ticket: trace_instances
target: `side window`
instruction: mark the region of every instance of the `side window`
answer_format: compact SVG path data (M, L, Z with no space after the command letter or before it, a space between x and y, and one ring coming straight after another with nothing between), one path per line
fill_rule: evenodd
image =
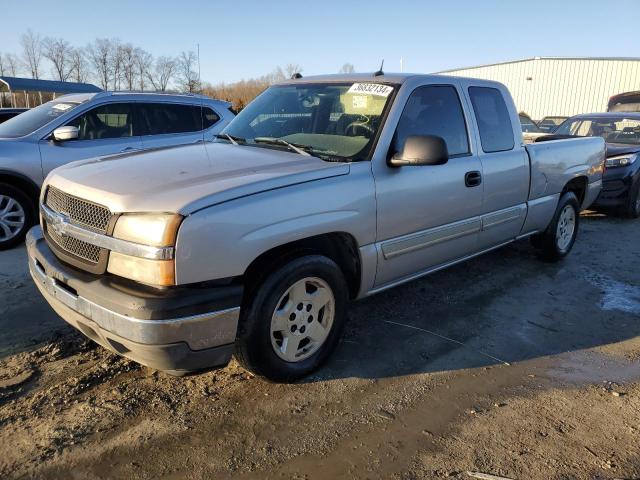
M119 103L112 103L99 106L81 115L70 122L66 125L78 127L79 131L78 140L92 140L131 137L133 133L132 109L131 104Z
M446 143L450 156L469 154L468 134L459 97L456 90L453 86L444 85L442 86L428 86L418 87L410 96L404 109L397 128L395 138L395 145L396 151L401 150L407 137L417 135L433 135L442 137Z
M514 148L514 140L512 124L504 99L501 93L498 89L486 87L469 87L469 93L478 125L482 147L483 151L489 153L510 150Z
M212 126L220 120L219 115L209 107L203 107L202 110L203 129L206 129Z
M141 135L154 135L184 133L202 131L202 126L201 107L193 105L186 105L166 103L139 103L141 131Z

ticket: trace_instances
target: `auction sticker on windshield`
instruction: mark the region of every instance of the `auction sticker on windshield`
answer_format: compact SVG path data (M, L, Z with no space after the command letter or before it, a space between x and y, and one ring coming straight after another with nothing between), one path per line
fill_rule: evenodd
M393 90L393 87L386 85L379 84L373 83L354 83L350 88L347 93L352 93L367 94L384 97L388 97Z

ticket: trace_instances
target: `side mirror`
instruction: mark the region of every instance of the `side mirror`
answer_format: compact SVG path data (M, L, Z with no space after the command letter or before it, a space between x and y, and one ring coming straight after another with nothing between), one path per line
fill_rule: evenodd
M447 163L449 156L447 146L445 141L442 137L430 135L422 136L410 136L406 139L401 151L395 154L389 161L389 165L396 167L402 166L435 165L441 165Z
M72 126L65 126L57 128L53 131L52 136L53 140L60 142L77 139L79 135L79 131L78 127Z

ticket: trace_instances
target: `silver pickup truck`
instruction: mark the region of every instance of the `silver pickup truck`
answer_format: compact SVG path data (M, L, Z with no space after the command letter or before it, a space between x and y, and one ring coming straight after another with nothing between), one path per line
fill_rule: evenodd
M543 257L556 261L569 253L576 239L580 210L590 205L600 192L605 150L602 138L568 139L524 146L518 115L507 88L496 82L441 76L373 74L295 78L269 88L242 111L213 142L95 159L69 164L53 171L44 183L40 199L41 226L32 228L27 239L30 272L44 297L64 319L104 347L150 367L177 375L228 364L233 352L244 366L272 380L289 381L307 375L324 361L338 342L349 300L363 298L529 236Z

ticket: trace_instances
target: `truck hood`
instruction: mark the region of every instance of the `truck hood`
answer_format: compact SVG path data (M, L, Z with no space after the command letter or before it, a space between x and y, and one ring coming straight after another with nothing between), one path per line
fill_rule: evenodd
M129 212L175 212L186 215L203 208L237 198L300 183L348 174L350 167L345 163L330 163L315 157L305 156L277 149L215 143L200 143L195 145L165 148L123 155L112 156L70 163L51 172L44 184L52 185L72 195L106 206L114 213Z

